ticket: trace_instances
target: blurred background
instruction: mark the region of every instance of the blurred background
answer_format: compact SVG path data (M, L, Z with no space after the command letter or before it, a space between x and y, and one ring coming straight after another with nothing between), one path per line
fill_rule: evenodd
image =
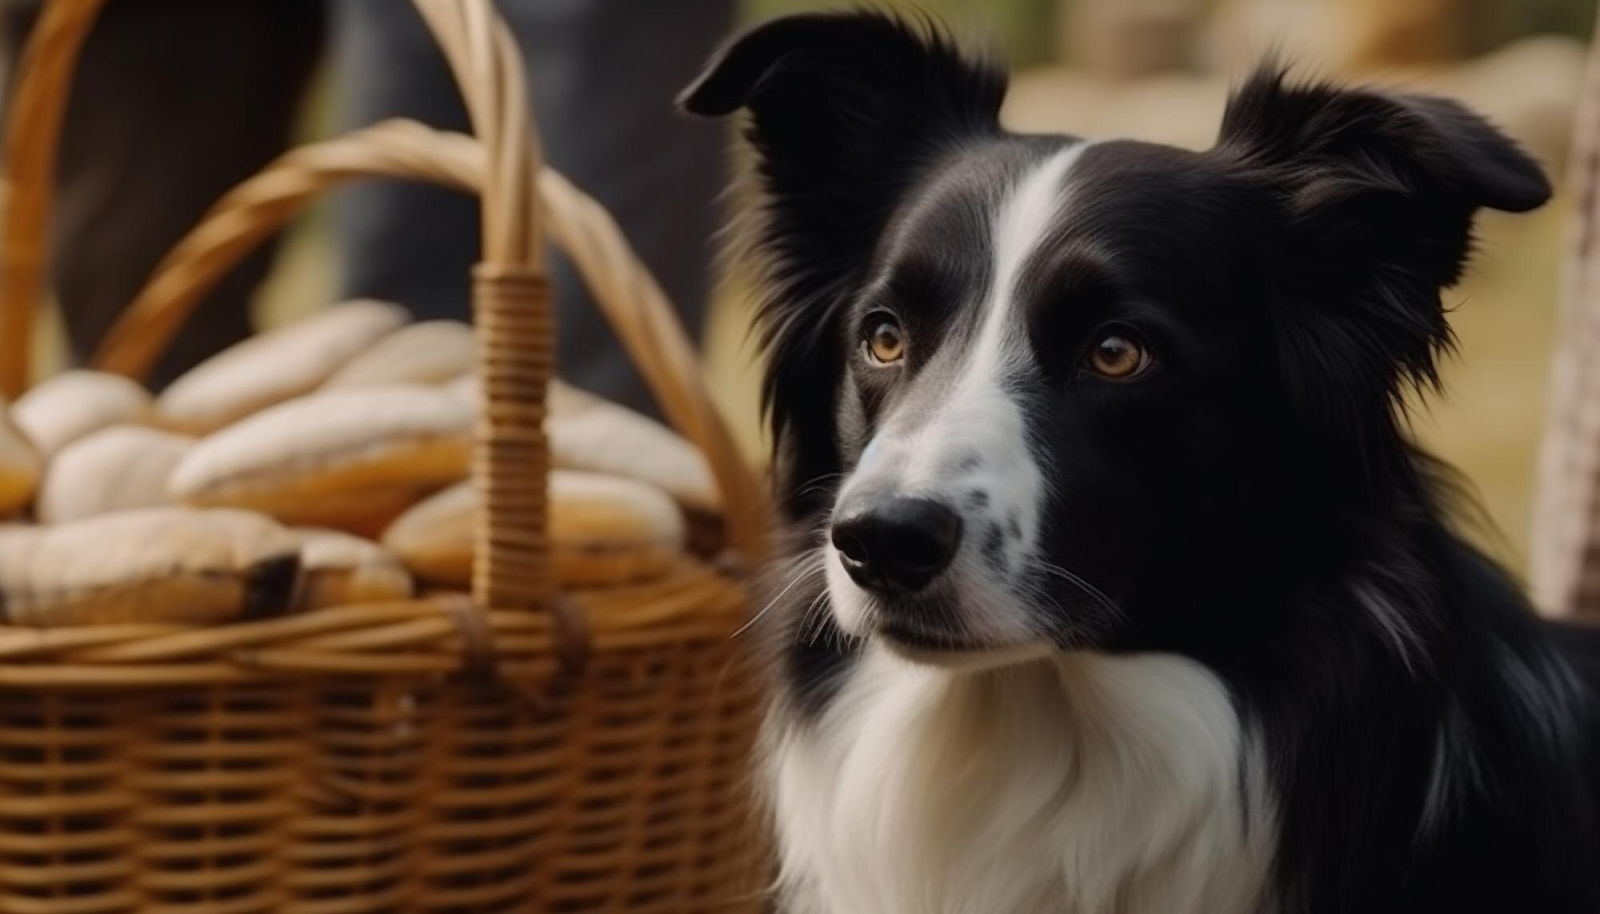
M1293 62L1301 74L1396 86L1458 97L1520 139L1561 183L1596 4L1591 0L920 0L913 8L927 10L976 40L989 39L1012 62L1015 75L1005 117L1014 129L1142 138L1190 147L1210 145L1228 86L1269 50ZM1544 418L1569 196L1562 190L1553 205L1526 217L1487 216L1482 220L1478 258L1466 282L1449 294L1461 348L1446 370L1447 396L1416 411L1417 433L1426 444L1465 470L1500 534L1484 533L1485 545L1515 569L1525 570L1535 465ZM253 305L259 326L279 325L337 298L340 283L338 251L327 212L318 210L294 225ZM718 392L753 455L760 455L755 353L747 338L749 291L742 276L717 275L703 338ZM297 131L302 140L330 134L341 121L326 71L313 80ZM746 22L800 9L838 6L809 0L742 0L736 15ZM44 325L40 345L57 356L42 371L61 366L60 321ZM678 86L660 86L659 105L667 107ZM703 249L708 260L716 244L708 239Z

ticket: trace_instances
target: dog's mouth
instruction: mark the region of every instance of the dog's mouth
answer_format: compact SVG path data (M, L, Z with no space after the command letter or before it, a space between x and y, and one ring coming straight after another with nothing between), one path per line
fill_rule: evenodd
M964 670L989 669L1013 665L1043 658L1051 652L1052 646L1044 642L1021 642L1009 644L993 644L926 629L901 622L880 619L873 627L873 637L892 653L917 664Z
M967 639L909 624L897 620L880 618L875 626L876 634L897 646L919 651L952 653L986 649L986 645Z
M826 554L831 613L840 630L851 637L868 640L895 655L920 664L961 669L977 669L1004 666L1048 655L1057 647L1008 591L973 574L946 574L914 591L892 588L862 588L831 551Z

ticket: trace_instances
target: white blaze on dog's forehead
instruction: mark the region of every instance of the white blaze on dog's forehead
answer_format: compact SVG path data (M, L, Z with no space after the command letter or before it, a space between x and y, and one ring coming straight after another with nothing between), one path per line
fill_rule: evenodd
M1006 374L1024 366L1028 357L1021 315L1017 313L1017 284L1025 266L1049 233L1064 204L1064 177L1088 145L1082 142L1056 152L1024 173L1000 199L991 225L992 279L984 302L978 334L957 383L937 417L904 436L905 443L913 444L924 460L910 454L913 463L943 458L941 444L953 444L973 431L985 438L999 430L988 426L995 409L1015 413L1019 435L1021 414L1003 391Z
M1017 287L1023 269L1050 231L1064 204L1064 178L1088 144L1078 144L1056 152L1022 176L1002 201L992 224L993 277L983 309L982 323L967 365L963 369L954 400L1005 400L1005 406L1015 411L1002 389L1006 374L1022 367L1028 358L1022 315L1018 314ZM989 409L980 409L977 415L990 416Z
M1031 539L1031 519L1037 501L1040 475L1027 448L1025 420L1021 407L1007 389L1008 378L1031 361L1017 290L1025 266L1046 239L1065 205L1064 178L1088 144L1080 144L1058 151L1024 174L1001 200L991 224L993 271L978 333L953 390L936 417L917 433L909 474L922 484L946 470L950 452L959 449L974 451L992 482L990 494L1022 514L1025 532Z
M966 303L979 309L975 336L949 335L949 349L932 354L934 361L951 360L947 370L930 371L933 383L946 384L884 417L880 429L862 453L839 495L841 505L857 492L870 489L901 495L934 498L961 512L967 535L947 575L957 601L963 604L959 628L968 636L992 644L1017 645L1038 638L1042 629L1029 602L1016 592L1017 573L1034 554L1047 485L1030 447L1027 418L1012 383L1031 368L1025 310L1017 290L1028 263L1048 240L1068 203L1065 177L1087 145L1080 143L1055 152L1021 173L990 205L990 280L981 301ZM834 561L828 564L834 618L847 633L861 633L869 622L869 602Z
M956 372L955 382L931 417L890 415L858 461L852 482L871 477L889 482L901 491L937 490L959 453L975 453L986 468L984 476L1021 472L1022 479L999 479L998 487L1014 490L1013 507L1031 514L1031 507L1015 503L1033 498L1038 473L1026 451L1024 419L1020 407L1005 389L1009 375L1026 367L1030 358L1016 291L1024 267L1050 233L1065 204L1065 177L1088 144L1080 143L1055 152L1020 175L994 203L989 227L992 279L981 303L977 334Z
M1053 224L1064 203L1064 177L1090 144L1082 143L1058 151L1025 175L1012 191L997 216L994 226L995 273L984 328L984 335L1004 328L1009 311L1014 303L1017 281L1030 256L1036 251Z

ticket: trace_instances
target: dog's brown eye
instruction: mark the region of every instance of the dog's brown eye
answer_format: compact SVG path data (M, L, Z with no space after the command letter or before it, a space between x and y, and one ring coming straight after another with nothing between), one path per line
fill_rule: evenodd
M1089 354L1088 367L1096 374L1105 378L1117 380L1126 380L1136 376L1147 368L1151 361L1148 351L1136 338L1120 332L1110 332L1101 336Z
M898 324L890 319L882 319L873 324L868 334L866 341L869 355L876 362L887 365L900 361L904 357L905 345L904 335Z

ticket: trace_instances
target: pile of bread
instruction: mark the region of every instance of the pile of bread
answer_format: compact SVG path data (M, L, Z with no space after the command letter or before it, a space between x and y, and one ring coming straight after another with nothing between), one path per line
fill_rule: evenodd
M447 321L411 322L398 305L362 300L335 305L304 321L252 338L200 364L154 397L126 377L72 370L36 386L0 414L0 623L49 626L134 622L212 623L357 603L403 599L431 589L463 589L470 577L476 496L467 478L475 416L474 339L469 325ZM665 575L688 551L714 552L720 528L718 494L705 459L686 441L653 420L558 382L550 394L550 526L555 574L563 587L608 586Z

